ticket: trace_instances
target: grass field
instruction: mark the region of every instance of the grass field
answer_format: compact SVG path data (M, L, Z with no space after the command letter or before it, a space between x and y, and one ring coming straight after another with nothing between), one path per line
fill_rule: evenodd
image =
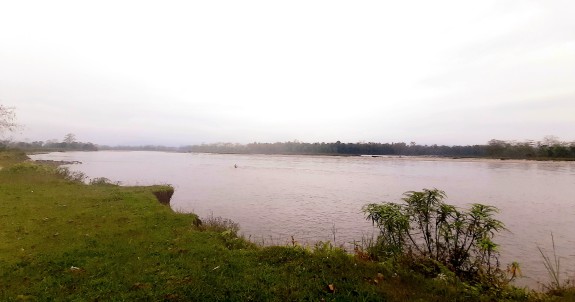
M447 272L439 276L428 276L393 262L376 263L331 247L327 244L318 244L317 248L290 246L261 247L236 236L234 231L199 223L196 215L175 213L167 206L160 204L153 195L154 187L122 187L108 184L86 185L56 172L56 168L25 162L23 153L0 151L0 280L0 301L303 301L520 301L553 300L545 295L531 294L523 290L511 288L488 290L460 282Z

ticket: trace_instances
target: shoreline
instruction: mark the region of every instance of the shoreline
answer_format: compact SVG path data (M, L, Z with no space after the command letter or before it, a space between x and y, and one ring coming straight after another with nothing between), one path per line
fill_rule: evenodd
M325 153L298 153L280 152L276 153L272 152L265 153L249 152L209 152L193 151L171 150L145 150L123 149L101 149L96 151L68 150L39 150L24 152L29 155L37 155L53 153L84 152L96 152L100 151L111 152L155 152L172 153L195 154L237 155L267 155L272 156L276 155L281 156L315 156L338 157L361 157L384 158L433 158L442 159L465 160L479 159L484 160L515 161L554 162L571 162L575 161L575 158L563 157L554 158L550 157L503 157L481 156L464 156L442 155L422 155L400 154L365 154ZM61 161L65 164L76 164L80 162L71 162Z
M459 281L447 272L445 281L438 282L433 274L429 276L412 268L370 261L365 252L345 253L333 246L324 244L306 248L294 242L290 245L263 247L248 242L227 229L213 229L198 224L194 214L177 213L155 201L151 187L128 186L124 187L107 184L88 185L63 179L42 169L36 169L27 164L11 172L10 165L0 172L0 176L6 219L0 221L6 246L0 253L4 261L0 262L0 268L7 273L0 277L0 299L12 300L23 293L32 300L41 298L59 300L77 299L174 300L220 300L225 298L239 300L342 300L353 299L398 301L419 300L452 300L464 296L467 301L500 300L491 293L469 284ZM530 299L526 290L507 288L521 298L506 297L510 301L537 301L534 297ZM19 240L8 240L14 234Z

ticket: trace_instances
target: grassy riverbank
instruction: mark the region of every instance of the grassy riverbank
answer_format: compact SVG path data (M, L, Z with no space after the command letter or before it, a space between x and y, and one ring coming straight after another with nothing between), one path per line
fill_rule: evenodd
M22 162L26 156L16 152L0 152L0 226L0 301L34 301L59 300L98 301L164 300L173 301L272 301L329 300L348 301L534 301L552 299L546 296L529 294L525 291L511 288L487 289L460 282L447 271L439 276L424 276L424 269L393 263L374 263L321 244L317 248L287 247L260 247L234 236L234 232L199 225L196 215L175 213L157 201L153 195L154 187L121 187L107 184L86 185L51 167Z

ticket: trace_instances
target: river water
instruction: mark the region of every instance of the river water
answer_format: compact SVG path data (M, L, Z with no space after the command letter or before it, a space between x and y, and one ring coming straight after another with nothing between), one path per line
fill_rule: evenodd
M463 208L474 202L497 206L501 212L495 217L504 222L509 231L501 233L495 241L501 244L501 265L516 261L520 263L524 277L517 281L518 285L539 289L539 282L547 282L548 278L538 246L551 253L551 233L553 233L564 279L575 277L575 162L548 162L471 159L449 159L400 157L365 157L191 154L187 153L101 151L55 153L34 155L32 159L79 161L83 164L70 165L71 169L86 173L90 177L105 177L126 185L172 184L176 190L170 206L176 211L197 213L201 218L211 215L229 218L239 223L243 234L255 242L267 244L291 244L291 236L302 244L312 244L318 241L331 241L350 250L353 242L378 235L360 210L364 204L385 201L399 201L405 191L437 188L445 191L448 197L447 202Z

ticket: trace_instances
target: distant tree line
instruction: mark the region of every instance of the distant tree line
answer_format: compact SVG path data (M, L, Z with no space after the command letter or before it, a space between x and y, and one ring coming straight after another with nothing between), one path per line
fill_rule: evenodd
M306 143L297 141L287 142L238 144L228 143L218 143L186 146L178 148L178 151L189 152L221 153L256 154L289 154L328 155L361 155L430 156L463 157L487 157L507 159L570 159L575 158L575 142L561 142L555 137L547 137L540 141L527 141L523 142L496 140L491 140L485 145L448 146L444 145L420 145L413 142L407 144L403 142L395 143L377 143L373 142L365 143L343 143L339 141L332 143Z
M568 142L560 141L556 136L547 136L541 141L526 141L522 142L510 141L506 141L493 139L489 141L487 146L485 146L487 156L491 157L508 158L536 158L565 159L571 159L575 158L575 142Z
M480 145L466 146L426 145L419 145L413 142L409 144L403 142L395 143L377 143L373 142L365 143L343 143L339 141L332 143L306 143L295 141L291 142L261 143L251 143L247 145L226 143L206 144L182 147L184 151L193 152L226 153L278 154L341 155L399 155L438 156L479 157L485 156L485 147Z
M96 145L92 143L86 142L82 142L76 141L75 134L70 133L65 136L63 140L61 141L54 139L46 141L20 142L16 142L7 140L3 141L0 141L0 149L4 148L14 148L26 151L97 151L98 149Z
M120 145L116 146L102 145L98 145L98 149L101 150L111 150L134 151L152 151L175 152L182 152L182 148L158 145L148 145L134 146Z
M92 143L77 142L69 143L63 142L59 142L50 140L45 142L44 141L24 142L10 142L6 141L0 142L0 148L14 148L26 151L97 151L98 149L96 145Z
M309 143L295 141L268 143L262 143L256 142L247 144L227 143L218 143L173 147L157 145L129 146L116 146L96 145L92 143L77 142L73 134L69 134L61 141L54 140L27 142L0 141L0 148L16 148L28 151L86 151L109 150L149 151L210 153L231 154L274 154L297 155L346 155L429 156L452 157L473 157L511 159L556 159L575 160L575 142L560 141L556 136L548 136L540 141L511 141L493 139L484 145L449 146L445 145L419 145L414 142L382 143L371 142L343 143L339 141L330 143L321 142Z

